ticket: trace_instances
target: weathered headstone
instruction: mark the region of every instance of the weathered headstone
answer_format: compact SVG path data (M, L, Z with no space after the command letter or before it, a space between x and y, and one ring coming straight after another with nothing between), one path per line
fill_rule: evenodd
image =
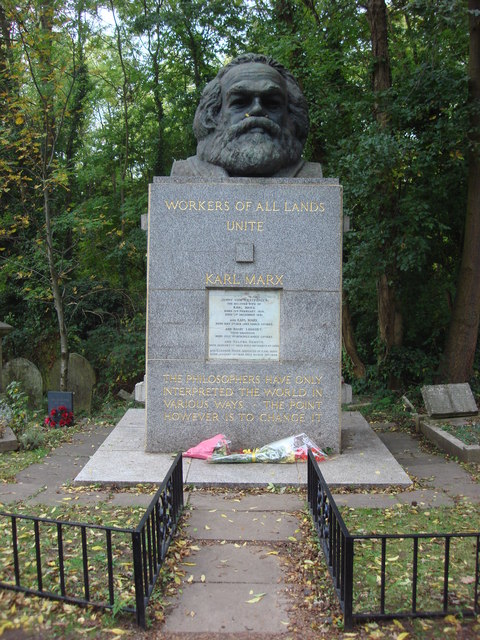
M69 391L74 392L74 407L75 411L85 411L89 412L91 410L92 394L93 388L96 382L96 378L94 370L88 361L81 355L74 352L69 355L68 378L67 385ZM48 383L49 390L58 390L60 382L60 359L55 362L50 372Z
M320 446L340 450L341 350L341 188L335 179L189 179L156 178L150 190L147 346L147 416L146 449L153 452L183 450L216 433L224 432L235 448L257 446L304 431Z
M43 382L41 373L35 364L24 358L16 358L9 361L5 366L3 370L3 383L5 387L13 381L18 381L21 385L23 391L27 394L30 407L36 407L41 404L43 395Z
M0 393L4 392L3 377L2 372L3 366L2 345L2 341L3 337L12 331L13 327L6 323L0 321Z
M478 409L471 389L469 383L461 383L457 384L429 385L422 387L421 391L427 413L430 417L435 418L457 417L477 415Z
M134 391L134 397L135 401L140 403L145 404L146 396L146 381L144 376L144 380L138 383L136 383Z

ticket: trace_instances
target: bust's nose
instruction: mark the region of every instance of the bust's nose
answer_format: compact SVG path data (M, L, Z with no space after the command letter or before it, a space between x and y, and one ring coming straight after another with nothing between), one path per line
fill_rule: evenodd
M252 103L249 112L249 114L253 116L254 115L258 116L263 114L265 112L264 111L260 97L256 96L254 96L252 100Z

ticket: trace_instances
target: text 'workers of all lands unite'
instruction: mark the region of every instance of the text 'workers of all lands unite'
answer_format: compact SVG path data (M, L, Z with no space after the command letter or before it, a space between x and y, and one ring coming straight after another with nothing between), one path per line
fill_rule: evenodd
M204 200L165 200L165 206L167 210L178 212L236 212L248 214L262 213L321 214L325 214L325 204L322 202L312 201L296 202L285 200L283 202L269 201L258 202L250 201L237 201L233 203L226 201ZM264 220L245 220L226 220L227 231L255 231L260 232L264 230Z
M262 423L293 423L320 422L323 391L321 386L322 376L310 375L240 375L232 374L218 375L164 374L163 400L165 421L180 422L252 422L256 419ZM257 386L264 383L266 387Z

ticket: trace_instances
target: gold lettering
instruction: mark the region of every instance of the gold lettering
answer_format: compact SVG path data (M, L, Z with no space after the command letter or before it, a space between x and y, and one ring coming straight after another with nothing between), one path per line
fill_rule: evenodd
M251 231L255 231L259 232L263 231L264 225L264 221L253 221L249 220L237 221L233 220L229 221L227 219L226 223L228 231L244 231L242 232Z

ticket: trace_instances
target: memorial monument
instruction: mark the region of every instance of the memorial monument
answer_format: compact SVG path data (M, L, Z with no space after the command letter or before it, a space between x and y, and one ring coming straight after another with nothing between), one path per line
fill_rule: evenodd
M277 62L262 55L246 54L229 63L205 89L195 115L194 130L198 143L196 156L174 163L170 178L155 178L150 190L148 225L146 452L182 451L219 432L231 439L233 448L251 448L304 431L321 447L339 451L341 446L341 243L342 239L341 188L336 179L323 179L320 164L305 162L301 156L308 132L308 112L305 99L293 76Z

